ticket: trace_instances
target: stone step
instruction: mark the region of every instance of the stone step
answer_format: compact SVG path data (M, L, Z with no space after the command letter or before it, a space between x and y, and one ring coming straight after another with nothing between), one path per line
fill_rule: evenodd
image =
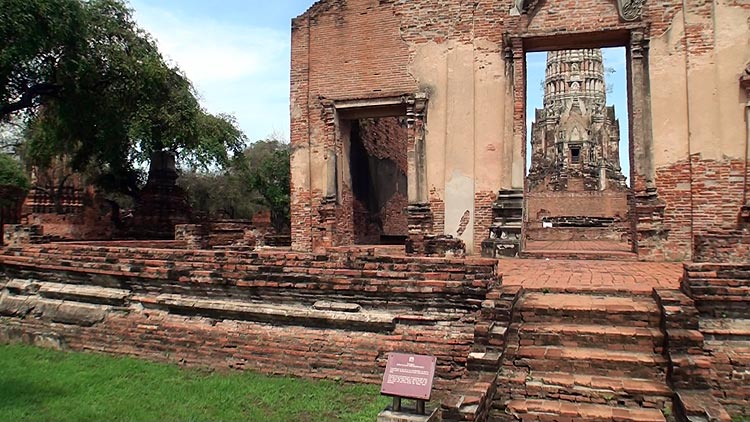
M492 371L496 372L500 366L502 361L502 353L498 351L487 351L483 352L473 352L469 354L467 361L467 368L471 371Z
M532 372L522 385L513 388L513 397L523 396L529 398L552 400L562 400L571 402L629 406L661 409L667 406L671 405L672 391L664 382L645 379L597 376L556 372Z
M711 355L714 356L714 365L731 365L736 371L745 367L750 372L750 341L744 340L712 340L706 342L706 349L710 351Z
M447 398L442 401L441 406L442 420L463 421L485 420L490 410L496 390L496 373L491 374L481 374L477 376L470 376L460 382ZM417 420L426 420L423 418Z
M565 421L606 422L667 422L661 410L578 403L573 403L565 401L543 400L512 400L507 405L507 411L515 416L518 421L556 422Z
M546 372L558 372L562 371L579 374L597 375L615 377L630 377L657 380L664 380L665 374L666 361L663 356L652 353L641 353L625 351L612 351L595 348L581 348L546 346L521 346L517 351L514 363L517 366L524 366L529 368L533 371Z
M732 419L725 409L712 394L710 390L681 390L676 392L678 410L685 419L690 420L720 422L730 422Z
M519 334L521 346L533 345L540 346L550 345L572 347L597 347L615 351L651 351L657 353L661 353L663 346L664 337L660 330L655 328L624 326L615 326L576 324L561 324L531 323L521 325Z
M704 335L707 340L750 340L750 319L725 318L720 318L712 319L706 318L700 320L700 330Z
M569 250L560 249L560 250L533 250L523 250L520 255L521 258L530 259L587 260L598 260L627 261L631 262L639 260L636 253L624 251L591 251Z
M642 297L625 297L552 293L528 293L522 299L521 308L521 319L527 323L536 323L557 324L561 323L611 325L637 327L659 327L661 315L658 307L652 298Z

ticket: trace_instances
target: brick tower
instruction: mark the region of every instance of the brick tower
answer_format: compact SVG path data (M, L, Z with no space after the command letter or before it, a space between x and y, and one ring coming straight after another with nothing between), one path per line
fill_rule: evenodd
M536 110L531 133L531 167L527 176L529 240L619 240L626 225L628 206L626 179L621 170L620 161L620 132L614 106L607 106L602 51L597 49L553 51L548 53L544 86L544 108ZM565 226L565 234L561 237L559 232L538 229ZM597 228L600 230L583 232L574 228Z
M621 173L619 143L619 123L615 116L614 106L606 106L606 87L601 49L553 51L548 53L544 89L544 108L536 110L535 121L532 125L531 151L532 156L529 174L530 190L535 191L588 191L621 190L625 188L625 178Z

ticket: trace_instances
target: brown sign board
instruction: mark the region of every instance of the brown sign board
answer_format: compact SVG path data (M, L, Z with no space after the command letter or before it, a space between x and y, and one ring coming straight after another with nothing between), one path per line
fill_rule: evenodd
M431 395L432 387L436 364L436 357L397 353L389 353L387 364L381 388L381 394L386 395L410 399L423 400L429 400Z

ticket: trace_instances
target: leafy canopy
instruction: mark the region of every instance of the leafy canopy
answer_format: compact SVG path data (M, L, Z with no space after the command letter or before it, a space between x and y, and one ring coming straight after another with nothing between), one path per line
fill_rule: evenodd
M192 84L182 72L163 58L152 38L134 23L130 9L120 0L0 0L0 108L0 120L7 121L13 114L24 113L28 120L28 155L35 164L44 166L60 155L68 156L73 171L97 170L101 184L122 192L135 191L136 164L146 162L153 151L172 151L190 165L207 167L228 165L232 153L240 152L246 139L230 116L208 114L199 104Z
M252 143L244 152L240 171L243 179L247 181L249 188L260 195L262 204L266 206L271 212L271 221L275 229L280 232L284 226L289 224L290 216L290 145L276 140L268 140Z
M210 173L186 172L181 177L179 183L186 190L193 210L211 217L243 218L248 219L256 212L262 209L270 210L272 223L277 232L282 232L290 223L290 144L272 138L268 140L258 141L252 144L241 154L235 157L231 166L221 173Z
M25 191L29 189L29 181L19 162L9 155L7 154L0 153L0 186L9 186L19 188Z

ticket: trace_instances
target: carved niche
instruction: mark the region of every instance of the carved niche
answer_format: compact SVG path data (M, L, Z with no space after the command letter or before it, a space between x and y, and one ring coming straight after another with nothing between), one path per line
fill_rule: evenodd
M640 19L642 14L644 5L646 0L615 0L621 19L628 22ZM514 0L514 6L510 12L510 16L515 16L528 13L534 10L541 0Z

